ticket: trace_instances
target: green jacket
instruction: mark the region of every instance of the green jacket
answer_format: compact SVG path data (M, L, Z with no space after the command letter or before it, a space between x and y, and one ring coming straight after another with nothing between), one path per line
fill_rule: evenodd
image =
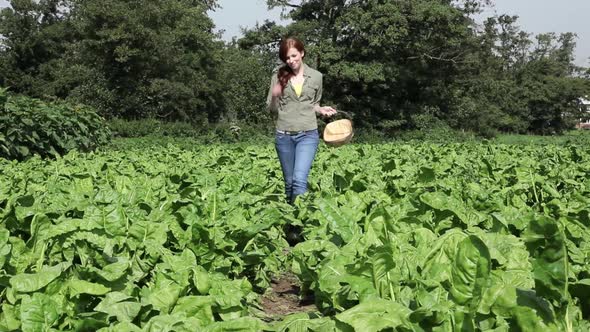
M304 81L301 95L298 97L290 81L285 88L282 94L275 103L271 105L272 97L272 88L278 81L277 73L278 69L273 72L267 100L267 109L272 112L276 112L276 129L287 131L300 131L317 129L317 122L316 113L319 109L319 104L322 94L322 85L323 77L321 73L303 63L303 71Z

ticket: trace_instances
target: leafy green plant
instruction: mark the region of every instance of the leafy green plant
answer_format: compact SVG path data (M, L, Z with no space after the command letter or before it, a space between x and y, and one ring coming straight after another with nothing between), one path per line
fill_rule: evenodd
M196 137L202 129L199 128L190 123L184 122L168 122L162 121L152 118L136 120L128 120L116 118L108 121L108 124L113 134L113 136L118 137L130 138L134 137L157 136L184 137Z
M61 102L47 102L23 96L13 96L7 95L6 90L0 90L0 99L3 111L0 115L0 157L21 160L36 155L43 157L56 157L72 150L91 151L107 143L110 138L110 131L101 117L91 108L81 105L72 105Z
M415 143L350 144L335 150L320 146L309 179L310 192L289 206L282 197L282 179L273 144L196 144L194 139L151 138L119 140L116 147L89 154L73 152L54 160L33 158L19 163L0 159L0 330L203 331L374 331L385 330L416 331L587 331L590 327L587 305L590 292L590 223L588 175L590 152L587 144L533 146L484 143ZM303 296L313 295L317 311L270 318L260 312L259 296L270 287L272 278L288 269L299 277ZM283 228L288 223L302 228L302 242L288 250Z
M204 124L200 126L194 124L182 122L167 122L154 119L131 120L117 119L108 120L108 124L112 131L114 137L131 138L150 138L155 139L155 142L164 142L168 138L190 138L203 144L220 143L259 142L268 142L272 140L271 134L274 132L269 125L260 125L248 124L244 122L233 122L229 123L223 122L208 125Z

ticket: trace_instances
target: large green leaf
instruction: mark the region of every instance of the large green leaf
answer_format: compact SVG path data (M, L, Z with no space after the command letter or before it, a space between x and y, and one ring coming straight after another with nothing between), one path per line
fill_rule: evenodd
M0 229L0 270L2 270L12 247L9 242L9 238L10 234L8 230L4 229Z
M92 206L86 211L85 218L88 218L90 222L101 225L105 231L110 236L125 236L129 225L127 217L122 206L114 205L102 206Z
M200 294L204 295L208 294L209 290L211 286L210 281L210 277L207 271L201 266L197 266L193 268L193 283L197 289Z
M517 318L520 314L527 319L532 319L537 322L545 324L554 321L555 316L551 306L546 300L538 296L534 291L521 289L510 285L493 284L495 297L493 305L491 306L491 310L497 317L510 318ZM489 299L484 300L489 302Z
M259 319L251 317L244 317L225 322L217 322L210 325L203 329L202 331L207 332L243 332L258 331L262 331L267 329L267 325Z
M533 259L533 270L535 281L535 290L539 295L555 301L559 304L566 302L569 296L568 291L568 270L569 266L565 241L565 236L558 223L554 219L543 216L532 220L523 235L523 239Z
M99 270L95 268L91 269L107 281L114 281L124 276L131 265L129 261L125 258L119 258L117 262L112 263L105 266Z
M318 281L317 282L319 290L321 290L322 294L325 294L330 306L338 310L344 310L348 307L360 299L356 298L350 298L343 290L344 286L350 283L349 279L353 279L357 276L350 275L346 269L346 265L353 261L352 257L347 257L343 255L322 261L322 264L317 276ZM374 291L371 280L365 279L364 283L357 280L351 282L357 286L361 286L364 288L368 287ZM366 291L362 291L362 293L366 293Z
M398 276L394 275L393 270L395 267L395 263L393 257L393 250L385 246L378 248L373 254L371 258L372 276L374 286L378 291L380 296L385 299L395 300L394 288L398 280Z
M119 322L121 323L114 324L108 327L105 327L98 330L98 332L142 332L142 329L139 327L130 322Z
M453 266L452 262L455 260L458 244L460 243L467 237L466 234L458 229L452 229L434 241L429 247L424 247L428 251L421 252L421 259L423 261L420 265L422 269L422 275L423 279L428 280L446 281L452 279L452 270Z
M355 331L380 331L387 328L397 329L398 328L404 328L411 329L412 325L408 318L411 311L407 308L397 303L391 301L379 299L374 299L362 303L348 310L336 315L336 319L341 322L345 323L352 327Z
M460 201L457 197L446 195L441 192L426 192L420 196L420 200L424 203L437 211L443 212L448 211L452 212L461 222L468 226L476 226L484 220L483 216L475 210L468 208L464 202Z
M20 309L21 313L20 317L22 323L21 328L23 332L28 332L49 331L59 319L61 309L56 302L52 300L50 296L40 293L36 293L31 297L25 296L22 301Z
M318 204L321 214L317 215L319 219L325 220L328 224L329 229L341 237L344 242L347 243L351 241L353 237L360 233L360 228L356 220L349 215L345 214L343 210L338 207L336 202L325 199L321 199Z
M214 302L212 298L208 296L184 296L179 299L173 309L171 314L181 313L189 317L197 319L201 322L204 327L214 322L214 318L212 308Z
M380 205L375 207L374 207L365 219L364 229L365 233L370 232L374 230L381 241L385 242L392 235L389 233L394 233L396 230L393 217L389 214L385 207L385 206ZM372 239L371 243L367 243L370 245L377 245L378 243L377 239ZM364 238L367 239L366 235Z
M141 309L142 305L135 301L130 301L134 299L129 296L122 293L116 292L112 292L107 294L105 298L94 308L94 310L108 314L109 316L116 317L118 321L123 322L131 322L139 313Z
M171 280L159 277L157 282L149 287L142 289L141 298L142 305L152 305L153 308L163 313L169 313L178 300L183 288Z
M181 315L159 315L150 319L148 323L143 327L142 331L147 332L161 332L184 331L195 330L201 326L186 326L185 324L190 321L185 317Z
M273 331L286 332L306 332L310 331L325 332L330 332L337 331L335 321L329 317L316 318L314 314L302 313L295 313L297 314L292 314L285 317L278 323L273 326Z
M184 287L188 286L190 282L190 276L192 268L196 265L196 258L194 254L191 250L185 249L180 255L176 254L177 255L166 254L162 255L162 259L165 263L158 266L166 271L167 276L178 284Z
M520 331L527 332L546 331L551 332L555 332L559 331L554 325L550 328L546 325L533 309L526 307L517 307L513 309L513 313L516 323L515 325L519 327Z
M19 306L11 305L7 303L3 303L1 307L2 311L0 313L0 330L7 330L9 331L18 330L21 325L20 316Z
M51 267L43 267L38 273L30 274L25 274L25 273L16 275L10 278L10 284L16 292L27 293L34 292L44 287L57 278L72 265L68 262L63 262Z
M510 307L517 305L516 302L518 298L516 289L530 289L534 287L534 281L530 272L525 274L523 271L513 270L507 271L497 270L493 270L490 275L490 283L488 287L484 292L478 308L478 313L488 314L495 304L497 302L502 302L502 305Z
M282 321L275 326L276 331L287 332L308 332L311 324L312 320L309 316L309 314L303 313L297 313L299 314L294 314L286 316Z
M129 228L128 234L136 240L139 245L146 245L147 240L148 241L156 245L162 245L166 242L167 238L167 234L168 228L165 222L162 220L157 221L157 222L145 220L140 220L133 223Z
M72 279L68 281L68 286L70 290L70 296L73 297L78 296L79 294L102 295L109 293L111 289L100 284L77 279Z
M481 300L483 293L490 283L490 279L491 261L489 252L487 247L479 237L471 235L459 243L455 259L452 264L452 276L450 293L454 301L459 304L469 307L471 311L475 311Z

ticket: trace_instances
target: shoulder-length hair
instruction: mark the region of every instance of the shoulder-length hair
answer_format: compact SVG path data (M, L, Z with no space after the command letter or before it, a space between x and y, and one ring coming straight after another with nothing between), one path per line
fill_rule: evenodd
M282 87L283 91L287 85L290 78L294 76L292 69L287 65L286 65L288 51L292 48L294 48L305 55L305 50L303 42L298 39L294 37L289 37L283 39L280 44L279 49L279 58L286 64L280 68L279 67L278 76L278 80Z

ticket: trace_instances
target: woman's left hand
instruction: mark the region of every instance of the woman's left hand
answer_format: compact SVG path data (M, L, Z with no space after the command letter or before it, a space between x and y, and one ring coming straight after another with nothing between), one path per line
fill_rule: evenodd
M329 117L337 113L337 111L333 108L329 106L322 106L324 107L320 107L319 112L321 115Z

